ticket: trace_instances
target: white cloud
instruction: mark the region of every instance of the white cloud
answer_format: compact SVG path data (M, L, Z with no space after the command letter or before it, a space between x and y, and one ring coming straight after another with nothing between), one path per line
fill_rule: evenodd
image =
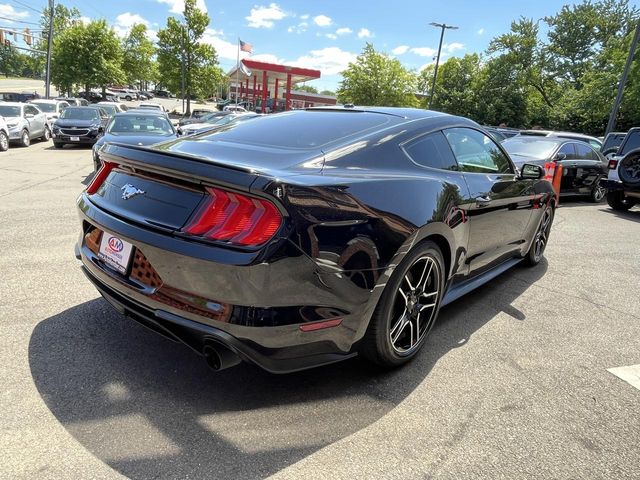
M315 24L321 27L327 27L331 25L333 23L331 18L325 15L319 15L315 17L314 16L313 20Z
M338 28L335 33L338 35L345 35L353 33L352 29L351 29L347 27L341 27L343 28Z
M152 39L156 39L156 32L149 30L150 22L138 14L133 14L129 12L125 12L117 16L113 28L117 35L121 37L125 37L129 32L132 26L136 24L142 24L146 26L148 34Z
M477 32L478 35L483 35L485 30L484 28L480 28Z
M184 10L184 0L156 0L160 3L166 4L170 6L170 13L182 14ZM196 7L202 11L207 12L207 8L204 0L196 0Z
M26 11L19 11L15 10L13 6L6 4L0 4L0 16L7 17L3 22L9 23L13 23L12 20L16 20L23 19L29 16L29 13Z
M288 27L287 31L290 33L295 33L299 34L304 32L307 30L308 24L306 21L302 21L304 22L301 22L297 25Z
M437 54L437 50L429 47L415 47L410 49L412 53L424 57L433 56Z
M392 53L395 55L402 55L406 53L409 49L409 46L405 45L400 45L392 50Z
M313 50L307 55L301 56L291 64L301 67L320 70L323 76L334 75L338 74L345 70L350 62L355 62L357 58L356 54L350 52L344 51L337 47L329 47L317 50Z
M277 20L281 20L287 16L289 16L276 3L272 3L267 6L254 6L250 11L250 16L245 17L248 22L247 26L254 28L272 28Z
M304 14L299 17L303 20L305 20L309 19L309 14Z
M457 42L455 42L450 44L446 44L442 47L449 53L452 53L458 50L460 50L464 49L464 44Z
M326 37L330 39L334 39L333 40L337 39L337 35L332 33L328 33L327 35L326 33Z
M87 25L90 23L91 23L92 19L89 17L85 16L81 16L80 18L79 16L79 20L82 24Z
M361 28L358 32L358 38L369 38L373 37L373 34L366 28Z
M237 42L229 42L220 37L221 32L215 30L211 28L207 28L202 37L202 41L211 45L215 48L217 54L220 59L233 60L234 64L237 59L238 50L238 46ZM240 52L240 57L243 58L249 56L249 52Z
M254 60L268 63L277 64L282 64L286 62L282 59L273 54L259 54L251 57L251 60Z

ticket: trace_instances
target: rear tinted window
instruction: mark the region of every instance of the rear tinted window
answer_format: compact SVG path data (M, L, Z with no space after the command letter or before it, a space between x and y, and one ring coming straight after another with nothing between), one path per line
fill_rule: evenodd
M397 122L400 118L383 114L347 111L343 112L327 111L300 111L275 114L248 122L240 122L232 128L223 130L212 134L211 139L217 140L276 147L293 148L317 148L336 141L344 140L383 128Z
M447 141L442 132L438 132L426 135L414 140L404 146L406 152L414 162L420 165L433 168L449 170L457 170L457 164L452 151Z
M627 153L640 147L640 131L634 131L629 133L626 137L622 146L622 150L617 154L623 155Z

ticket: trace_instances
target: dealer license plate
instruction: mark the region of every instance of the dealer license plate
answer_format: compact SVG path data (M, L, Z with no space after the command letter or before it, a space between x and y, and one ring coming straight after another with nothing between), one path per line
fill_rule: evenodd
M81 139L77 136L72 136L71 135L70 140L73 141L79 142L80 140Z
M126 274L131 256L132 252L132 244L124 241L117 237L104 232L102 235L98 257L108 265L122 274Z

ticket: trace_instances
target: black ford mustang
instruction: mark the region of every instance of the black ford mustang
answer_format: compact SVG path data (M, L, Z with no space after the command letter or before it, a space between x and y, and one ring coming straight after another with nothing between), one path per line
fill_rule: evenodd
M225 368L244 359L273 372L287 372L346 359L358 353L383 366L397 366L411 359L422 346L442 306L481 285L522 260L533 266L541 260L553 220L555 197L539 166L525 164L519 172L503 149L473 121L425 110L382 108L319 108L273 115L203 134L144 147L106 143L99 152L103 166L78 201L82 229L76 251L87 277L118 311L168 337L185 343L206 357L213 369Z

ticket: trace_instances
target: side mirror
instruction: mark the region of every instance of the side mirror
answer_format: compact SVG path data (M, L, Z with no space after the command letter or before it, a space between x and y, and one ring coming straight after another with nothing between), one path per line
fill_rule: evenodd
M536 180L540 179L544 177L544 172L543 168L537 165L531 164L524 164L521 169L520 176L523 179L529 179Z
M178 136L182 136L183 134L183 130L181 128L177 128L177 134Z
M554 161L561 161L566 159L567 157L567 155L566 154L562 152L558 152L553 158Z

